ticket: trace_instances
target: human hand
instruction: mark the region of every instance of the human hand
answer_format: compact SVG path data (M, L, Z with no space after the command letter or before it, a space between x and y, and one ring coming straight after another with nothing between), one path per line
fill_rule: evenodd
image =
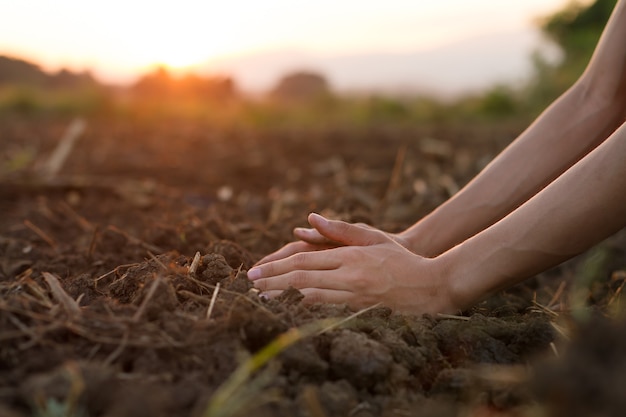
M310 223L320 235L334 242L340 241L344 245L315 251L297 252L284 257L258 264L248 272L248 276L261 291L270 298L275 297L290 286L298 289L304 294L306 303L346 303L357 310L380 302L396 311L420 314L456 311L449 285L441 265L434 259L423 258L411 252L388 234L377 229L326 219L314 213L309 218ZM314 243L303 242L310 245Z
M313 228L306 228L298 227L294 229L293 234L300 241L290 242L278 250L264 257L254 265L257 266L270 262L287 258L292 255L302 252L308 252L324 250L344 246L354 245L356 243L348 236L338 233L335 228L316 228L318 222L319 215L312 213L308 219ZM409 248L408 240L398 234L382 232L392 239L406 248ZM352 225L363 229L380 232L380 230L364 223L357 223Z

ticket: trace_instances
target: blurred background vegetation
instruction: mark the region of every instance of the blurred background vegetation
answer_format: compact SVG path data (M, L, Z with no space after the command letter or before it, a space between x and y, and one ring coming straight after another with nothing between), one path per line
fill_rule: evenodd
M247 97L239 91L235 80L227 76L203 77L192 74L176 79L163 67L142 77L130 87L103 86L87 72L78 73L62 70L52 74L42 71L36 64L0 56L0 117L26 116L32 117L81 116L109 118L113 117L146 120L169 118L198 120L223 126L243 125L258 128L284 126L366 126L375 124L452 123L510 121L528 123L573 83L584 70L616 0L597 0L586 7L574 1L562 10L537 22L543 34L560 48L563 58L557 63L552 63L538 51L530 57L534 70L528 82L520 86L496 85L484 92L446 100L426 95L391 96L387 95L371 95L349 96L336 94L322 73L304 72L285 74L264 97Z

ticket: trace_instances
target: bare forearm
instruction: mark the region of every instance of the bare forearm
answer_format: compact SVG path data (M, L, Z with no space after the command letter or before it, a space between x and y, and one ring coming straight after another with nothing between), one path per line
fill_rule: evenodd
M415 225L403 233L403 237L408 240L413 251L428 256L434 256L443 252L479 232L504 217L547 185L599 144L618 126L622 118L622 107L610 100L596 100L588 95L586 85L580 84L573 87L549 108L521 135L474 179L451 199Z
M464 307L497 290L509 286L580 253L626 225L626 125L622 125L610 138L543 190L499 222L440 256L439 260L449 269L450 282L460 307Z
M480 174L455 196L421 221L400 235L416 253L432 256L442 253L501 219L546 186L599 144L624 121L626 104L626 17L626 1L620 0L614 10L585 73L572 88L553 104L521 135Z

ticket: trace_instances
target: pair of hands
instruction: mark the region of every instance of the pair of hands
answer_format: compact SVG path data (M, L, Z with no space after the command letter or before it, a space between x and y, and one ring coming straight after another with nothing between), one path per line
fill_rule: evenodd
M449 289L444 270L435 259L421 257L407 249L408 241L400 235L387 233L363 224L353 224L328 219L313 213L307 217L312 229L296 228L293 234L300 240L289 244L260 260L248 273L248 277L263 294L270 298L275 297L290 286L300 290L308 303L345 303L356 309L368 307L379 302L399 312L423 314L456 311Z

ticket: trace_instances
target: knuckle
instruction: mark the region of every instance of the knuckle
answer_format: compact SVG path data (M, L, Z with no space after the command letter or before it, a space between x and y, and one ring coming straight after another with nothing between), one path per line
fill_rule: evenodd
M353 226L346 222L338 220L335 221L335 226L340 233L345 233Z
M288 285L298 289L305 288L307 287L308 275L306 271L297 270L299 271L293 271L290 275L288 281Z
M309 254L305 252L302 252L292 255L292 264L294 268L299 269L303 268L306 266L310 259Z
M349 247L350 250L346 251L346 259L351 263L355 263L359 264L365 259L365 255L366 255L363 247L359 246Z
M370 230L368 234L366 240L365 238L366 244L363 246L372 246L378 244L382 241L386 240L386 236L383 232L376 230Z
M352 277L351 281L351 285L353 286L355 292L359 293L363 293L367 290L369 289L370 285L369 281L366 276L360 275L360 274Z
M311 290L306 292L305 297L303 301L307 304L311 304L322 303L325 301L323 297L322 292L318 290Z

